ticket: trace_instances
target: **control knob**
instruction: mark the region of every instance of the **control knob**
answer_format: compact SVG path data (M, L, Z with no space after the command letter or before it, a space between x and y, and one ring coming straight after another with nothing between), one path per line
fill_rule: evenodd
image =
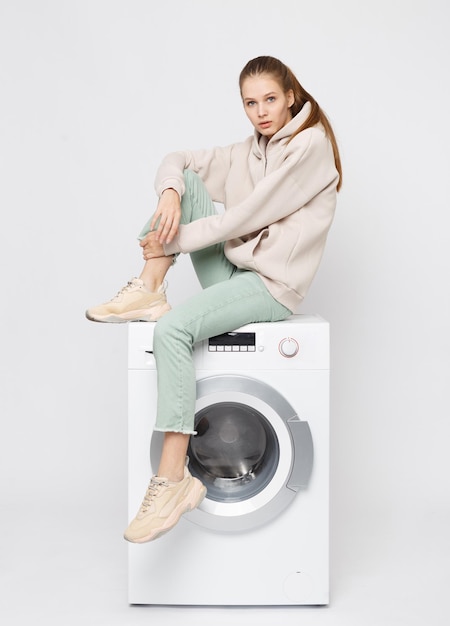
M279 350L282 356L287 358L291 358L295 356L299 351L299 343L294 339L289 337L282 340L279 345Z

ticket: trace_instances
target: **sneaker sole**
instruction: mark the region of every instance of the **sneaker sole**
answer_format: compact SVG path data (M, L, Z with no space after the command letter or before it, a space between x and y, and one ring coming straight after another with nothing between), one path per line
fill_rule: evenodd
M156 321L166 313L171 310L171 306L167 303L161 305L157 305L146 310L131 311L118 315L111 314L103 316L93 315L87 310L85 314L88 320L101 323L124 323L136 321L140 321L151 322Z
M140 544L152 541L160 537L172 529L179 521L182 515L198 507L201 503L206 495L206 487L197 479L193 477L194 486L188 496L188 501L182 501L174 510L161 527L152 531L149 535L136 539L128 539L125 535L124 537L128 542Z

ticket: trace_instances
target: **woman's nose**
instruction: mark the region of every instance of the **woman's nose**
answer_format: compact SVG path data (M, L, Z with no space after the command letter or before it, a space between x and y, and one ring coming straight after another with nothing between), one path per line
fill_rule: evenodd
M264 104L260 104L258 107L258 116L260 117L264 117L266 114L266 112Z

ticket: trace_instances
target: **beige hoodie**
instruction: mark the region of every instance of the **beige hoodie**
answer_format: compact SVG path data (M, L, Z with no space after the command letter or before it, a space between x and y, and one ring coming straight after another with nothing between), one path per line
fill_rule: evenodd
M310 104L306 103L298 115L273 136L270 140L256 132L244 142L220 148L190 152L175 152L166 156L158 169L155 185L158 196L167 188L175 188L181 197L185 190L183 175L184 168L192 170L200 176L213 200L224 204L225 210L222 214L204 218L179 227L179 233L171 243L163 246L167 255L179 252L188 253L219 242L225 242L225 255L236 267L254 271L259 275L273 296L293 312L298 308L318 268L336 205L336 187L339 177L335 165L332 147L321 125L304 130L288 142L290 136L306 119L310 111Z

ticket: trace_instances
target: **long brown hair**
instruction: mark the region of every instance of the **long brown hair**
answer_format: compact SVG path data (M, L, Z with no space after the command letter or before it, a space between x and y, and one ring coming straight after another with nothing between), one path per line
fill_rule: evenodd
M276 58L269 56L261 56L249 61L242 70L239 77L239 85L241 92L244 80L248 77L252 77L264 74L270 75L273 79L277 81L285 93L292 89L294 96L294 104L290 107L292 116L295 117L300 111L306 102L311 103L311 111L308 117L305 121L291 136L289 141L302 131L319 123L321 123L332 145L335 163L336 168L339 174L339 180L337 186L338 192L342 185L342 169L338 146L332 127L327 117L315 99L303 88L294 74L286 65Z

